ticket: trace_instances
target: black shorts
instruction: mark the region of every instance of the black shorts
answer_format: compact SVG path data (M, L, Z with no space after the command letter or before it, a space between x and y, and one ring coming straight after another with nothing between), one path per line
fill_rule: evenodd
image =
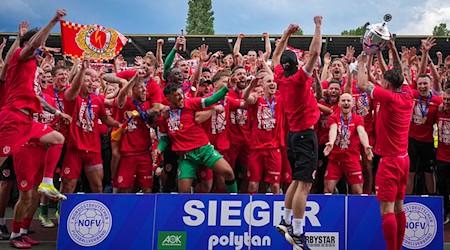
M434 147L434 142L421 142L416 140L412 138L409 138L408 150L408 154L410 158L410 173L431 173L432 171L431 165L434 160L435 156Z
M0 181L6 181L8 180L15 181L16 178L14 170L13 161L11 154L2 165L0 167Z
M291 165L292 171L292 179L298 181L313 182L315 177L315 172L318 162L318 142L316 134L313 129L309 129L299 132L289 132L287 140L287 150L289 161Z

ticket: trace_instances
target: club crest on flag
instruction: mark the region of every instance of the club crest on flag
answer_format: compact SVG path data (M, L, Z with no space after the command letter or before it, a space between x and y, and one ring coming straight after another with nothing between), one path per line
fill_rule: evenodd
M77 24L66 21L61 21L61 30L63 54L72 57L80 59L86 57L90 57L92 61L100 61L112 59L121 51L127 40L123 35L115 30L97 25L85 25Z

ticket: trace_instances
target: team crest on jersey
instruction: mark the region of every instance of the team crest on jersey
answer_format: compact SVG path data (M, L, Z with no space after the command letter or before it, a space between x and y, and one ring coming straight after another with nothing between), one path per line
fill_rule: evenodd
M28 187L27 186L28 184L26 180L22 180L20 184L22 188Z
M8 146L4 146L3 148L3 152L4 154L8 154L9 153L11 148Z
M68 175L70 172L71 171L69 167L68 169L67 166L64 170L64 174Z
M4 169L2 172L3 176L5 177L9 177L11 173L9 169Z
M117 181L119 182L117 183L122 183L123 181L123 176L119 176Z
M83 57L89 57L95 60L99 60L103 58L113 58L114 56L116 45L117 43L118 33L113 30L109 28L101 27L94 25L89 25L78 32L75 40L78 46L83 50Z

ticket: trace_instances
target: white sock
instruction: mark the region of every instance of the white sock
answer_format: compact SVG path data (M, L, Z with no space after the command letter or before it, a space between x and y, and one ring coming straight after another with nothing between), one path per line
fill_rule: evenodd
M284 219L287 224L291 224L292 223L291 219L292 213L292 209L290 209L284 208Z
M0 225L2 226L6 224L5 218L3 217L1 218L0 219Z
M294 218L293 221L293 231L294 235L300 236L299 235L303 234L303 220L305 219L300 219Z
M23 234L28 234L28 229L21 228L20 231L21 236Z
M47 185L53 185L53 178L44 177L42 181L42 183L46 184Z
M20 233L16 233L12 232L10 236L10 239L13 239L20 236L21 234Z

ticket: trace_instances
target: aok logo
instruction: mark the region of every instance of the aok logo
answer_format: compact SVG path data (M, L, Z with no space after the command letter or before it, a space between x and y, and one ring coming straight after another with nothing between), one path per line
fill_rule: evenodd
M186 232L176 232L170 231L172 232L159 232L158 235L158 245L157 249L166 250L185 250L186 248Z

